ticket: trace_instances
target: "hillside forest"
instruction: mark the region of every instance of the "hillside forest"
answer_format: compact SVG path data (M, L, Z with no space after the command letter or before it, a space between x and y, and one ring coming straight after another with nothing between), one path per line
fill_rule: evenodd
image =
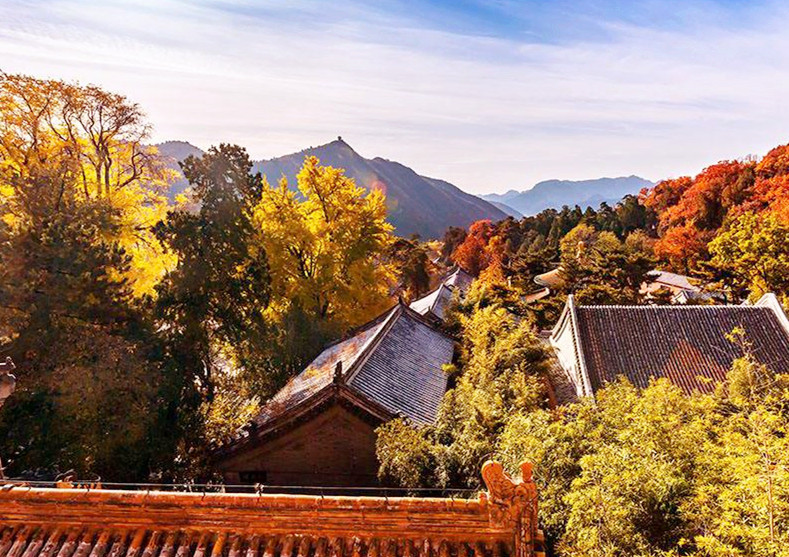
M649 271L658 268L688 274L733 304L774 291L786 305L789 294L789 145L777 147L760 159L722 161L693 176L669 179L611 206L554 208L526 218L476 222L467 229L449 228L441 239L400 238L386 219L386 199L380 191L366 192L340 170L307 157L295 180L272 183L254 172L244 147L220 144L180 165L190 188L170 201L167 187L178 177L149 141L150 125L139 106L119 95L89 86L0 73L0 354L11 356L18 367L18 389L0 410L0 457L8 477L49 480L68 472L79 478L131 482L200 482L216 480L209 458L211 450L231 437L288 378L299 372L324 345L380 314L401 298L409 301L427 292L446 271L457 264L478 277L467 296L453 307L448 324L459 346L437 424L419 428L398 419L380 428L378 450L381 480L391 485L478 488L480 462L493 455L515 470L520 460L532 460L540 489L541 518L552 553L569 556L680 555L785 555L789 542L789 378L775 375L747 355L734 363L727 382L710 395L688 396L662 380L641 391L623 381L605 388L597 398L553 409L545 389L547 353L538 333L554 324L569 293L581 304L670 303L661 293L646 301L639 290ZM529 302L535 276L558 267L563 282L551 297ZM744 342L734 329L731 342Z

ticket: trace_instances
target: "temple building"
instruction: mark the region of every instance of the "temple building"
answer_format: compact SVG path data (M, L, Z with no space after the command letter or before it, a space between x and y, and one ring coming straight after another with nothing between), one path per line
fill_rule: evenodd
M421 298L415 301L410 304L411 309L432 320L439 323L445 319L445 311L449 306L454 297L463 295L468 289L473 281L473 277L458 267L443 280L439 284L436 288Z
M559 403L571 401L575 397L592 396L607 383L624 377L637 387L646 387L652 378L666 378L687 392L711 392L719 382L724 381L733 361L743 355L742 343L732 342L731 333L736 329L741 330L753 356L775 373L789 373L789 321L775 295L767 293L754 305L705 305L577 306L571 295L549 339L557 358L551 382Z
M403 417L418 425L433 423L447 386L447 377L442 366L453 362L454 340L440 328L445 310L455 295L461 296L473 279L458 269L443 280L435 290L408 306L401 302L387 312L354 331L352 336L329 345L298 375L273 397L234 441L220 448L215 454L217 465L228 484L263 483L271 485L334 486L374 486L378 484L375 428L394 418Z
M543 537L537 526L537 492L528 463L522 466L522 480L513 481L497 462L487 462L481 470L488 490L474 499L326 496L148 491L103 489L99 486L48 488L8 482L0 489L0 555L12 557L30 556L45 557L472 557L543 557Z
M697 280L685 275L659 270L653 270L648 274L647 279L641 286L640 293L649 299L664 291L668 293L672 304L693 304L716 301L718 302L725 301L723 296L716 292L708 292L702 289Z

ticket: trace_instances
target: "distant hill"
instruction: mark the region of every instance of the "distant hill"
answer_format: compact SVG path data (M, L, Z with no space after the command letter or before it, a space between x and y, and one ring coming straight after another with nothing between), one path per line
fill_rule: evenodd
M204 153L201 149L185 141L169 141L155 145L159 153L168 159L167 166L179 173L180 178L172 184L168 196L172 202L175 198L175 196L184 191L189 185L182 173L178 163L184 160L189 156L201 157Z
M503 194L487 194L480 196L492 203L502 203L525 215L533 215L547 208L554 208L558 209L565 205L571 206L578 205L584 208L588 206L596 207L603 202L611 204L618 202L624 196L630 194L637 194L642 188L654 186L652 182L637 176L606 178L579 181L559 180L549 180L538 183L531 189L524 191L511 190Z
M465 192L445 181L419 175L408 166L381 158L367 159L358 154L343 139L339 138L327 144L307 149L300 152L254 163L254 170L266 176L270 183L277 183L283 175L287 178L290 185L295 186L296 176L306 156L314 155L325 165L344 168L348 176L367 189L380 189L387 195L388 219L395 227L395 232L402 237L416 233L425 238L439 238L449 226L466 227L474 221L482 219L501 220L507 216L505 212L486 201ZM159 145L160 153L177 159L178 154L197 154L178 142L167 142Z
M518 211L506 204L498 201L495 201L488 199L487 200L489 203L498 208L508 215L518 219L522 218L524 215Z

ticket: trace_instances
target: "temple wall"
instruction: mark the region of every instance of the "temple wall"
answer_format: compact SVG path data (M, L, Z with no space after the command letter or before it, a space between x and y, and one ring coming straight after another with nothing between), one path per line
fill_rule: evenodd
M378 485L377 477L378 463L375 453L375 427L340 405L333 405L290 431L221 462L219 466L227 484L257 483L285 486L345 486L362 487Z

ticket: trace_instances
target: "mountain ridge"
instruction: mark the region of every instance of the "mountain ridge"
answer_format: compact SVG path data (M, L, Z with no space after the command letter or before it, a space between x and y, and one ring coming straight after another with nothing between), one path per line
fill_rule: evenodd
M480 196L488 201L503 204L525 215L532 215L548 208L558 209L565 205L571 206L578 205L582 207L590 206L597 207L601 202L616 203L628 194L638 194L644 187L652 187L655 183L635 175L612 177L608 177L586 180L564 180L554 179L542 181L536 184L530 189L519 191L512 189L502 194L491 193Z
M305 156L316 156L323 165L345 169L346 174L367 190L378 189L386 193L389 222L395 226L395 233L401 236L416 234L426 238L439 238L449 226L467 227L476 220L489 219L496 221L506 218L507 214L487 201L461 190L449 182L420 175L406 165L380 157L368 159L360 155L339 136L335 141L275 158L253 161L253 171L259 172L267 178L270 183L277 183L284 175L293 188L296 183L296 174L301 169ZM171 159L177 159L175 151L184 151L183 142L173 142L173 148L166 142L157 146L162 154ZM183 183L179 181L177 187L184 187Z

